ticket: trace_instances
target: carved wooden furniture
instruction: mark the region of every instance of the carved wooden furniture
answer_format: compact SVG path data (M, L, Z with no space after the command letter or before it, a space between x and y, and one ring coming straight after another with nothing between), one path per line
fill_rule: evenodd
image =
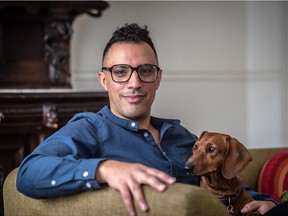
M105 92L78 92L71 90L52 90L48 91L40 90L28 90L22 91L13 90L11 91L0 91L0 148L0 177L1 191L4 180L11 170L20 165L20 164L24 157L28 154L42 141L48 136L63 126L76 113L87 111L96 112L109 103L108 98Z
M100 17L102 13L108 6L107 2L99 1L41 1L19 2L10 1L5 2L0 2L0 88L49 88L53 87L62 88L70 88L69 55L69 44L71 36L73 32L72 25L74 19L79 15L85 13L95 17Z
M65 124L75 113L86 111L96 112L105 105L108 105L108 98L105 92L81 92L71 89L70 77L71 77L69 64L70 60L70 40L73 34L72 23L77 16L86 13L93 17L100 17L103 11L109 7L108 3L103 1L0 1L0 8L0 216L3 215L2 190L4 180L9 172L19 165L23 158L33 150L42 140Z

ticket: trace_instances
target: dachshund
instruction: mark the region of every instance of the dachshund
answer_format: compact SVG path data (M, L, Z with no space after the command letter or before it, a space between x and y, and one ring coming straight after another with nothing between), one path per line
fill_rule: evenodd
M225 204L229 215L242 215L240 211L246 203L251 202L253 199L251 195L242 187L243 182L239 174L252 159L250 152L236 139L226 134L204 131L194 145L192 149L192 155L186 163L185 168L187 170L187 174L192 175L200 176L200 187L204 188L216 195L223 204ZM257 216L262 214L254 212L247 215Z

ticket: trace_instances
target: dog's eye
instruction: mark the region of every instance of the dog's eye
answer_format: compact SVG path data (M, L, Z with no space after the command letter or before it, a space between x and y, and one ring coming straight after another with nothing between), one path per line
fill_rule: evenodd
M211 146L207 149L208 154L209 153L214 153L216 150L216 148Z

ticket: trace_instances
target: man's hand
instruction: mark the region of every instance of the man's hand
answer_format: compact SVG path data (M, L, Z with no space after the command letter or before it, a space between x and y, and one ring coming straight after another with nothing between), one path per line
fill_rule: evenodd
M142 190L141 185L147 185L155 189L160 192L164 191L168 185L172 184L176 181L174 178L161 171L139 164L133 164L110 160L101 162L96 172L96 180L100 183L107 183L111 187L119 191L121 195L129 215L136 215L133 203L134 198L140 209L144 212L149 210L149 207L145 198Z
M246 214L253 211L257 211L262 215L266 213L267 211L276 206L276 204L274 202L270 201L258 201L254 200L254 201L248 203L241 209L241 213L244 214Z

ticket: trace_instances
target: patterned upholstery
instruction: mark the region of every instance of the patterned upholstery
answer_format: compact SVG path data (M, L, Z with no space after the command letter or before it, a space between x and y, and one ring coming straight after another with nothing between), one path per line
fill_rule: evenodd
M284 151L273 155L263 166L260 174L258 180L258 191L262 193L270 194L273 198L280 202L281 202L281 197L284 198L284 193L287 193L288 189L288 151Z

